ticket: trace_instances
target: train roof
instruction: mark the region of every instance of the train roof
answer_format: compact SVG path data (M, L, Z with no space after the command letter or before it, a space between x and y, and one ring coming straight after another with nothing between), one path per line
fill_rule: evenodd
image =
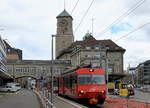
M85 69L92 68L92 67L88 65L87 66L83 66L79 67L80 66L76 67L73 67L68 69L63 73L61 74L63 75L68 73L72 73L80 69L81 71L81 69ZM105 73L105 71L103 69L99 68L93 68L94 69L98 70L96 69L100 69L104 72L101 73Z

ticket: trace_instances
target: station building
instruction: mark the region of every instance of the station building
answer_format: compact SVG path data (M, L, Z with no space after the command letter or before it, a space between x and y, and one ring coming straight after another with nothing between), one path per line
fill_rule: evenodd
M6 65L8 69L8 74L14 78L16 83L17 82L20 83L21 86L26 88L28 84L28 79L34 80L49 79L50 79L51 75L51 72L53 72L53 76L57 76L61 74L68 66L69 68L71 64L69 60L54 60L52 64L52 60L26 60L22 59L22 50L11 47L12 46L5 41L6 48L7 52L6 56L7 60L7 64Z
M52 66L51 60L45 60L47 61L41 60L23 60L22 57L22 51L19 49L13 48L7 43L6 42L7 50L7 65L10 75L13 75L16 79L20 76L36 76L34 77L38 78L41 76L50 76L50 68L54 66L54 70L55 68L60 71L53 71L54 75L58 76L59 75L67 68L72 68L83 65L92 65L103 68L109 75L109 79L111 80L119 78L123 76L123 56L126 50L115 43L111 40L95 40L97 39L90 33L86 33L84 37L83 35L83 40L78 41L74 41L73 26L73 19L71 15L65 10L64 10L55 18L57 18L57 22L56 35L54 35L55 41L55 48L56 60L53 61L54 65Z

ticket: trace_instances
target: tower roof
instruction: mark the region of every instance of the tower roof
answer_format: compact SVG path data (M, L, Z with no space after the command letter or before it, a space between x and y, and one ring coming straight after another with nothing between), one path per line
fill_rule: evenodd
M72 19L72 17L64 8L63 12L60 13L57 17L57 18L60 17L71 17Z

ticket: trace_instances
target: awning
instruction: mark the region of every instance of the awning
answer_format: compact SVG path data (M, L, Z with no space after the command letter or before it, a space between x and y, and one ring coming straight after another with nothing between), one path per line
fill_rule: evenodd
M13 79L13 77L7 73L5 72L0 71L0 77L3 79Z
M109 74L109 78L108 76L109 80L109 82L110 82L122 79L123 78L127 75L125 74Z

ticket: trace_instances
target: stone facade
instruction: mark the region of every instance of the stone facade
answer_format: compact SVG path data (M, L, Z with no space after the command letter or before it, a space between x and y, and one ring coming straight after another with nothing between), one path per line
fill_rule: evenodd
M56 50L56 57L64 50L69 47L74 40L72 25L73 18L70 16L66 10L65 10L57 16L57 33L55 37L56 37L56 42L55 42L56 44L56 48L55 46Z
M38 79L42 77L46 77L51 76L51 69L53 69L52 71L54 76L57 76L61 74L61 72L62 72L68 67L66 66L70 66L70 61L57 60L53 61L53 65L52 66L52 61L48 60L23 60L19 61L7 61L8 73L16 78L16 79L24 77L32 77L36 79Z
M90 64L93 66L102 68L110 74L123 74L123 55L125 51L126 50L117 45L111 40L97 40L89 33L87 33L82 41L77 41L73 43L72 43L70 47L62 52L57 58L58 59L63 59L71 60L71 63L73 67L84 65L88 65Z

